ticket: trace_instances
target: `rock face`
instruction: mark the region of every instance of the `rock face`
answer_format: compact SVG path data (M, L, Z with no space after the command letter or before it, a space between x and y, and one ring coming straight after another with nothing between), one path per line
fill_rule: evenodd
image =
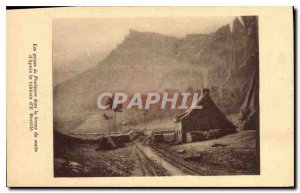
M98 109L96 103L98 95L102 92L112 92L114 91L130 93L141 92L189 91L196 92L204 87L208 87L211 91L211 96L224 113L238 113L251 83L255 69L255 64L258 59L258 53L255 56L252 48L256 46L254 27L247 27L254 25L252 19L244 17L243 22L239 19L235 19L231 29L229 24L222 26L215 32L208 34L189 34L182 38L169 37L158 33L142 32L131 30L122 43L117 46L104 60L100 61L98 65L56 86L53 91L54 103L54 127L59 130L70 132L81 126L89 127L90 123L86 121L104 112ZM161 117L173 117L181 112L166 112L162 113L159 111L148 112L140 111L140 114L135 114L123 113L124 120L118 120L120 123L125 120L139 120Z
M254 73L251 85L248 91L240 111L241 117L241 129L246 130L259 130L259 75L258 46L258 26L256 17L243 17L244 22L245 24L245 28L247 31L247 64L254 67Z
M241 129L246 130L258 130L259 126L259 93L257 73L255 73L253 77L251 86L247 93L246 97L243 104L241 108Z

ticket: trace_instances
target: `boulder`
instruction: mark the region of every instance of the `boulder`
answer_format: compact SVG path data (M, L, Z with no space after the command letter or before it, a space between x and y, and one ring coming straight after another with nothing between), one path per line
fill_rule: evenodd
M202 154L197 154L199 155L192 155L184 157L184 160L187 161L196 161L194 162L202 161L200 160L204 157L203 156Z
M216 143L211 146L213 147L225 147L229 145L230 144L222 144Z
M186 153L186 150L184 149L179 150L175 151L178 153L176 154L182 154Z

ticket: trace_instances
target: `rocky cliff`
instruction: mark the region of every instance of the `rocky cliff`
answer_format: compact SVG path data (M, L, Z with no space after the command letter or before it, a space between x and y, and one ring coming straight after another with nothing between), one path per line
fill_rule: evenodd
M98 95L104 91L114 91L131 93L138 92L152 92L150 91L162 92L168 90L175 91L197 91L204 87L210 88L212 97L225 113L235 113L239 111L251 82L255 68L249 60L250 55L247 51L250 42L247 38L248 31L244 26L241 20L235 19L231 29L229 24L220 27L216 32L208 34L189 34L182 38L171 37L156 33L142 32L131 30L122 43L117 46L104 60L100 61L98 65L58 85L54 89L54 127L59 130L71 131L83 125L88 129L89 125L86 120L95 120L95 116L99 116L102 112L97 108L96 103ZM148 112L147 117L158 116L158 112ZM131 115L127 114L124 119L132 119ZM170 116L177 113L173 111ZM140 116L134 115L135 118Z

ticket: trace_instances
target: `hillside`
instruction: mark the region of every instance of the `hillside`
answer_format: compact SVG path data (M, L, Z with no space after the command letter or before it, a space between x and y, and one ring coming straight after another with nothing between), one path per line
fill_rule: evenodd
M257 163L258 159L258 153L256 148L257 142L257 131L242 131L222 137L218 139L214 139L205 141L176 145L173 146L163 145L155 147L173 156L180 160L185 160L186 163L198 168L206 174L209 175L244 175L248 175L259 174L259 168ZM191 157L198 157L194 160L187 160Z
M209 34L189 34L182 38L169 37L158 33L142 32L131 30L122 43L117 46L105 59L99 62L96 66L85 71L58 85L54 89L54 125L55 129L67 132L75 131L77 129L82 132L86 129L88 131L93 131L106 128L98 128L97 123L95 126L95 117L101 117L107 111L102 111L97 108L96 103L98 95L104 91L113 91L130 93L139 92L163 92L167 90L188 91L197 91L205 86L211 89L212 97L225 113L234 113L238 112L249 85L252 68L245 62L247 57L245 50L244 37L246 34L238 20L235 19L232 32L229 25L221 26L216 32ZM140 111L138 113L130 111L123 112L124 119L118 122L119 127L122 122L128 120L134 120L138 121L145 120L150 121L155 118L171 117L180 112L175 111L163 111L155 110L151 112ZM108 124L104 123L98 127L107 127ZM204 81L206 73L207 75L206 81ZM91 129L89 125L93 125Z

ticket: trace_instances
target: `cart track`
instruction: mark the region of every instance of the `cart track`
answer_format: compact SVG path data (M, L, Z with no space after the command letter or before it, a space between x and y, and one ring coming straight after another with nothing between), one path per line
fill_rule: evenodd
M184 162L178 159L180 158L175 157L175 156L160 149L152 146L152 149L157 152L160 156L164 157L165 160L171 164L185 171L187 174L192 175L201 175L205 176L206 174L198 168L189 164L183 163Z
M149 159L145 154L138 146L139 145L135 145L135 147L138 158L139 161L142 166L144 175L157 176L158 176L154 166L153 165Z

